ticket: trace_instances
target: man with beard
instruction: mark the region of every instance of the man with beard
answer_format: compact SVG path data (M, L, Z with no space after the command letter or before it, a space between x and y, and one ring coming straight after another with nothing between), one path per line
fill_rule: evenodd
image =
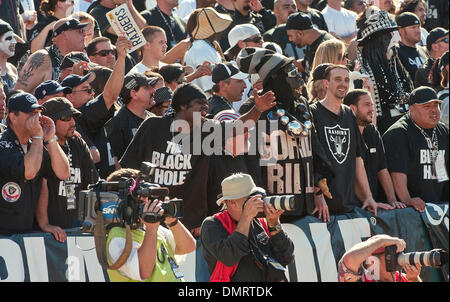
M361 157L362 151L362 140L360 131L358 128L355 117L351 109L342 103L349 88L349 71L347 67L342 65L334 65L327 67L325 73L327 92L326 98L311 105L311 109L314 119L314 124L317 129L319 138L328 158L332 163L332 168L336 176L331 183L330 190L333 199L326 198L328 206L332 215L349 212L362 203L362 209L369 208L376 216L377 212L377 207L392 208L388 205L377 205L372 196L363 161Z
M223 110L233 109L233 102L240 101L246 87L244 80L248 78L247 74L240 72L238 68L233 65L237 64L234 62L229 62L217 64L212 71L212 80L215 84L212 89L213 95L208 101L209 105L208 113L213 116Z
M155 103L154 99L155 85L159 78L149 78L142 74L134 73L126 76L124 80L124 84L120 94L121 100L124 105L113 118L110 119L105 125L107 136L110 142L116 168L116 170L120 169L118 161L122 156L142 122L149 117L154 115L148 111Z
M357 59L360 65L360 73L369 75L370 79L374 84L376 116L377 120L376 123L381 135L397 120L408 110L407 101L409 93L413 90L413 85L397 54L397 49L394 45L394 38L392 32L399 28L392 25L391 21L385 11L380 11L371 5L360 17L357 21L360 32L359 34L361 38L358 40Z
M52 233L57 241L64 242L66 239L66 234L63 229L81 226L77 218L78 198L80 190L86 190L89 184L96 183L98 179L98 175L88 147L85 141L81 138L74 135L75 129L75 121L74 117L81 115L81 112L74 108L71 102L63 97L56 97L45 102L42 106L46 109L44 114L53 120L55 124L55 131L58 143L68 158L70 167L70 178L63 180L60 179L53 173L44 179L36 213L37 222L42 231Z
M34 93L35 88L41 83L47 80L58 80L59 78L61 61L63 60L64 56L72 51L81 51L85 49L84 41L85 33L84 28L90 23L80 23L77 19L71 18L63 18L55 23L53 29L53 43L50 47L37 51L30 56L19 74L19 78L14 89L20 89L30 93Z
M15 51L16 41L13 30L11 26L0 19L0 80L3 84L3 88L5 93L13 89L17 80L17 70L15 66L7 61L9 57L10 58L14 56Z
M294 195L296 209L292 211L286 211L282 217L282 221L288 222L318 212L319 218L329 222L328 209L321 191L322 178L330 179L334 176L330 170L330 164L319 142L315 128L311 121L311 115L307 100L301 96L303 81L294 64L294 60L267 49L245 48L239 53L237 62L241 71L250 74L257 74L263 82L263 92L271 91L275 93L277 104L274 110L268 110L262 113L260 119L269 123L258 123L256 129L258 138L263 138L258 144L259 149L255 151L259 158L261 169L261 180L255 179L255 183L260 183L268 191L268 195ZM246 112L253 102L251 97L240 109L240 113ZM270 130L266 125L270 124ZM254 96L258 95L255 90ZM276 129L272 129L275 124ZM324 187L324 192L328 193Z
M406 206L402 203L397 201L391 177L388 171L384 148L380 133L372 123L374 115L374 104L368 91L361 89L356 89L349 92L344 99L344 104L350 107L355 115L358 127L363 139L361 159L363 159L369 184L374 200L380 201L382 199L387 201L393 208L403 208ZM385 194L378 194L378 185L380 184Z
M293 14L289 16L286 25L286 29L289 40L301 48L305 47L305 54L304 58L296 61L295 65L304 75L306 81L311 71L311 68L316 51L320 44L325 41L335 39L332 35L325 31L319 30L314 27L310 18L306 14L299 12L300 13Z
M389 171L393 180L395 191L400 201L420 212L425 212L425 202L433 202L440 203L449 201L449 180L448 176L449 166L449 151L448 128L439 121L440 117L439 104L443 102L438 98L434 90L428 87L423 86L412 90L409 101L410 108L409 113L405 115L393 125L389 129L383 136L383 141L385 145Z
M214 151L216 147L222 151L222 131L225 126L215 121L205 119L208 109L207 97L199 87L191 83L186 83L178 86L172 97L172 111L167 113L162 117L155 117L149 118L142 123L120 161L121 166L125 168L139 168L143 161L148 161L156 165L154 176L154 182L158 184L169 188L171 198L177 197L183 199L185 204L182 221L195 237L199 236L201 223L208 213L207 200L207 186L209 163L209 156ZM256 122L262 112L274 106L274 100L273 93L269 92L256 99L255 106L246 114L240 117L239 121L244 123L249 120ZM219 146L215 145L213 150L207 148L209 147L207 139L211 139L211 136L219 136Z

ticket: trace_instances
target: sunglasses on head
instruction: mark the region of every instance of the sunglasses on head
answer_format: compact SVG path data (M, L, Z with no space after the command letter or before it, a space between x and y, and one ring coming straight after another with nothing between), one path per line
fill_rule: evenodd
M71 121L71 120L73 116L71 115L66 115L68 116L64 116L58 119L64 122L66 122Z
M101 50L94 54L94 55L98 55L104 57L105 57L111 54L115 55L116 53L116 51L111 49L103 49L105 50Z
M248 38L242 41L247 42L260 43L262 39L262 36L257 36L253 38Z

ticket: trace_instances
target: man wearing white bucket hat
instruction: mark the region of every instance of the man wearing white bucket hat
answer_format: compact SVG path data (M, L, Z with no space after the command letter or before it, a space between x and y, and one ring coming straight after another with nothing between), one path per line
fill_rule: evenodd
M211 276L210 281L227 282L251 281L255 282L272 281L287 281L284 273L287 265L293 261L294 245L282 228L278 218L285 210L277 210L271 205L262 201L261 194L265 193L264 189L257 187L249 174L238 173L225 178L222 182L222 197L216 201L218 205L223 205L223 211L205 219L202 225L200 237L204 256ZM266 218L257 218L260 212L264 212Z

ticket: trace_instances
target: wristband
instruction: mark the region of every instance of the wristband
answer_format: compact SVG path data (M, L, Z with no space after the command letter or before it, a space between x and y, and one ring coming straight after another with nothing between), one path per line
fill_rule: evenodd
M42 141L44 137L42 136L34 136L30 139L34 140L35 139L42 139Z
M176 218L177 219L173 222L169 224L166 225L170 228L178 224L178 219Z
M53 142L55 142L59 139L57 138L59 137L55 136L53 138L45 142L44 141L44 145L47 145Z

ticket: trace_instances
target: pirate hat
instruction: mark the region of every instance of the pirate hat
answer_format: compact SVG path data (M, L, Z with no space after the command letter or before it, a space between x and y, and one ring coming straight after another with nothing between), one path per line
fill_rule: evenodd
M368 41L382 34L398 30L399 27L388 17L387 11L380 10L376 7L372 6L365 10L363 17L358 21L359 32L358 35L360 37L357 41L359 46L363 45Z

